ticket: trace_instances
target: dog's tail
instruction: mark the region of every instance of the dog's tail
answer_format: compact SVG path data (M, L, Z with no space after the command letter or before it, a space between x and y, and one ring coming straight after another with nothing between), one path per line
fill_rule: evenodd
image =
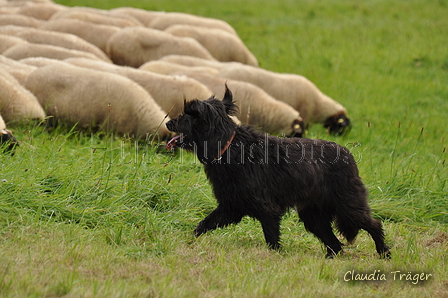
M353 216L349 214L337 214L335 218L335 225L337 229L341 234L345 238L346 238L349 243L352 243L355 239L358 234L359 230L360 230L359 223L356 222L356 218L353 218Z

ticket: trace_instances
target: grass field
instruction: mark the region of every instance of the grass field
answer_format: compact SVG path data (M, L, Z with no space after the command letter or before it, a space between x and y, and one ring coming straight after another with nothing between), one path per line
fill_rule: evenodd
M11 126L21 145L14 156L0 156L0 297L332 297L448 297L448 164L447 160L448 133L448 1L398 0L355 1L229 0L112 1L60 0L61 4L105 8L132 6L152 10L181 11L225 20L232 25L259 60L262 67L276 71L302 74L315 82L320 89L346 107L354 124L350 134L341 138L328 137L322 127L314 126L308 130L308 137L331 139L351 149L359 162L360 173L370 193L370 203L376 218L383 219L387 241L392 247L392 260L380 260L375 252L373 242L365 232L361 232L355 244L346 247L343 254L332 260L324 260L324 249L317 239L307 232L292 210L282 221L282 252L272 252L266 248L260 224L246 217L240 225L217 230L195 239L192 234L193 227L217 205L201 167L192 155L181 152L175 155L156 151L155 147L128 139L68 132L60 129L49 133L40 127ZM358 274L370 275L378 281L356 281Z

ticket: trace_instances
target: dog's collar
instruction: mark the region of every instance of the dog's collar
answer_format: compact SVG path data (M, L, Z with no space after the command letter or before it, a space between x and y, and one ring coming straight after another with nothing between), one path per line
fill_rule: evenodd
M234 131L228 142L226 144L221 150L218 156L214 158L216 159L214 160L221 160L223 155L229 147L233 140L236 134L236 131Z

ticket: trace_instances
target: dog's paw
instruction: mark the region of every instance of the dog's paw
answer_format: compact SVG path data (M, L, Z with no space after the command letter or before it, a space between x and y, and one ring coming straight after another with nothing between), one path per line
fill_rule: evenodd
M380 253L380 257L381 259L390 260L391 258L391 254L390 250L388 250L382 253Z
M267 243L269 249L272 250L277 251L281 251L282 249L282 247L280 243Z
M206 230L202 227L201 222L195 229L193 232L194 236L197 237L198 237L206 232Z
M325 259L334 259L336 255L332 253L328 253L325 255Z

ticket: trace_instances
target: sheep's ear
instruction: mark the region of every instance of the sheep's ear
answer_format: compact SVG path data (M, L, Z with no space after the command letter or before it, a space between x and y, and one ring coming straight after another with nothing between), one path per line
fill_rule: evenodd
M234 115L237 113L238 109L238 108L233 100L233 95L232 93L228 87L227 83L225 83L225 92L224 97L222 101L223 102L225 106L226 112L229 115Z

